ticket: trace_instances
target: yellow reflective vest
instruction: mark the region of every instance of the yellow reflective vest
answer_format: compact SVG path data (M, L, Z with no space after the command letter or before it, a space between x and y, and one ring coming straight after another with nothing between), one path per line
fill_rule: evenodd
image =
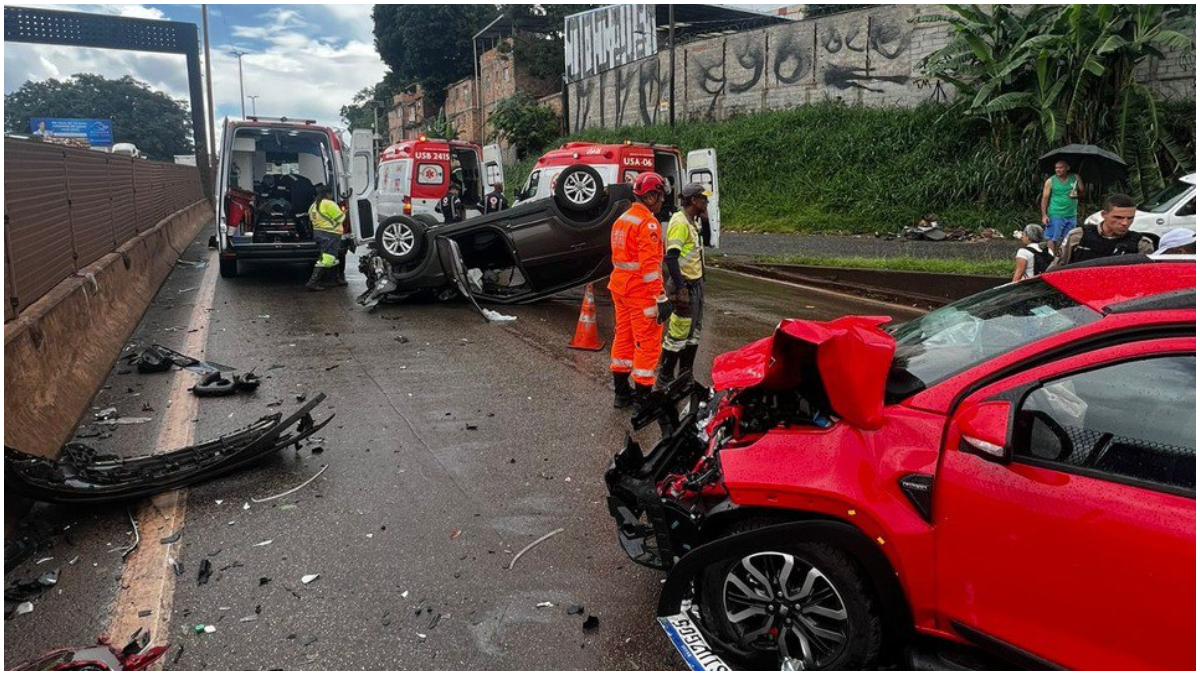
M684 211L680 210L673 215L668 223L666 239L666 251L679 250L679 257L680 271L685 279L691 281L702 278L704 269L703 260L703 248L698 227L689 222Z
M339 236L343 234L342 225L345 215L337 204L330 200L322 200L319 204L315 201L308 211L309 217L314 229L328 232Z

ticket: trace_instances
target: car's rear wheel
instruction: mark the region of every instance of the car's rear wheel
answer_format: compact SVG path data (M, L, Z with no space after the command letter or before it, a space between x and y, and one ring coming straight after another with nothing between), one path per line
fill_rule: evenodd
M754 666L767 669L804 670L814 669L855 670L872 666L879 656L883 637L882 621L872 594L854 562L842 550L820 543L800 543L758 551L713 566L702 573L700 601L703 619L722 639L756 655Z
M394 216L381 223L376 234L376 248L380 256L393 265L399 265L409 263L419 259L423 252L425 240L425 226L419 222L407 216Z
M589 211L601 203L605 198L604 183L599 173L590 166L583 164L576 164L568 167L560 173L556 180L554 193L556 202L563 210L577 213Z

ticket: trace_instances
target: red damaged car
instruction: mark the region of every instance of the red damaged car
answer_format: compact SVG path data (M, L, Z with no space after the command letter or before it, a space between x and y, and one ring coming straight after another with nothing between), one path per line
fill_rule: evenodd
M1006 667L1193 671L1196 666L1196 355L1195 261L1128 256L1066 268L978 294L901 325L886 327L887 317L847 317L829 322L783 321L772 336L715 359L712 378L717 397L706 406L694 395L677 429L646 454L629 440L605 475L621 544L634 561L669 571L658 607L659 621L692 669L732 668L859 669L905 660L906 667L948 669Z

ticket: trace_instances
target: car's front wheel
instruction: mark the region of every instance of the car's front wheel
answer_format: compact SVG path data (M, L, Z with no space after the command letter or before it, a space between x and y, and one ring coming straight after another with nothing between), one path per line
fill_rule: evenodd
M807 670L815 669L854 670L871 667L878 658L882 643L882 621L873 595L854 562L839 549L820 543L802 543L758 551L710 567L702 573L700 604L703 620L724 640L756 656L754 666L762 669Z
M376 234L376 248L380 256L393 265L401 265L417 260L423 252L425 236L425 226L412 218L405 216L394 216L381 223Z

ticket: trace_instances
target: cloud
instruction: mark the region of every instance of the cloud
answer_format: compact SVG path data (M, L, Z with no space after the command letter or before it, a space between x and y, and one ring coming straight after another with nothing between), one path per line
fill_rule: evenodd
M314 119L325 125L340 126L339 109L350 102L356 92L381 80L387 69L373 48L371 5L338 6L294 5L287 8L274 8L249 18L242 11L235 18L234 6L227 7L221 25L228 21L228 36L218 37L211 17L213 92L219 128L221 117L241 115L237 60L230 52L236 49L248 52L242 59L246 95L258 95L254 106L262 116ZM60 79L78 73L96 73L112 79L129 75L174 98L188 100L188 87L185 61L182 56L11 43L5 43L5 91L10 94L28 80ZM162 18L158 9L134 5L79 5L52 7L58 9L83 9L92 13L122 14L142 18ZM253 104L247 99L245 108L249 114Z

